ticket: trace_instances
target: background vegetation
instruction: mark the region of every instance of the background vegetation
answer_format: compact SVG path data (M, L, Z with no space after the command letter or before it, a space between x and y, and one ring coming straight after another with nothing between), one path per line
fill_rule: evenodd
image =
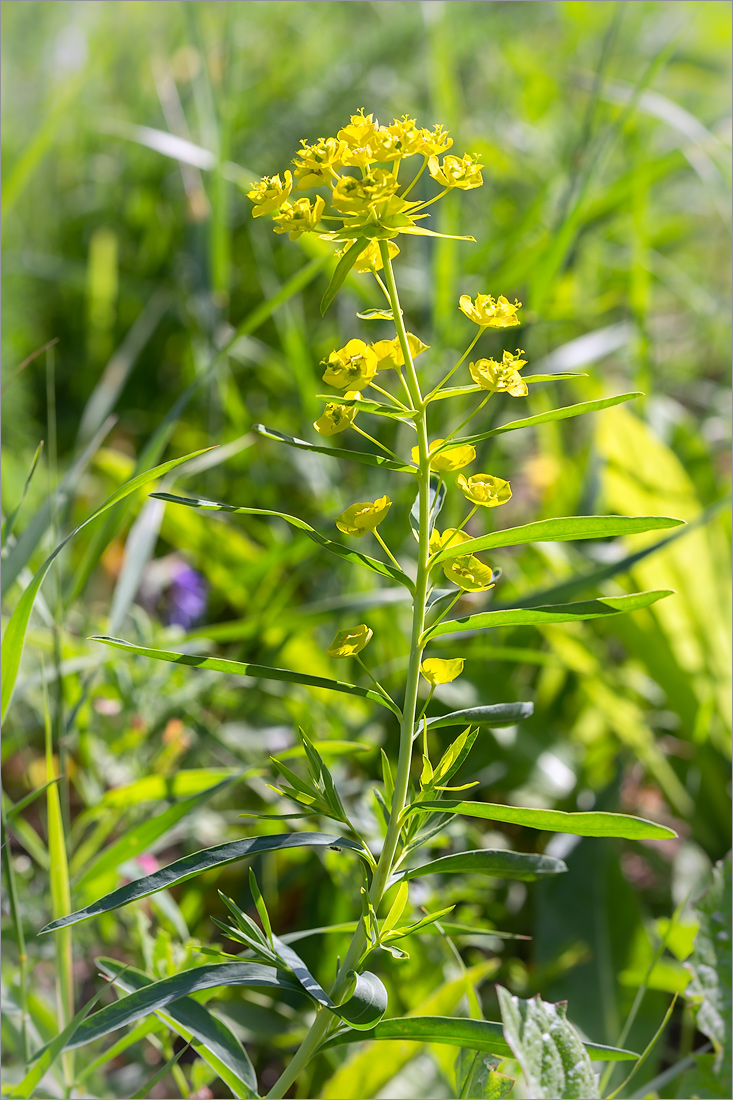
M363 276L353 276L323 321L318 306L331 266L331 246L287 241L250 217L249 182L284 169L301 139L335 132L357 108L442 123L485 164L485 188L442 202L434 229L475 235L478 244L414 239L400 255L401 294L411 325L447 364L466 342L459 293L504 293L523 302L528 369L583 370L588 376L530 396L531 411L638 388L646 396L619 408L505 440L497 453L515 494L505 523L578 513L678 515L690 525L659 551L627 561L654 538L538 546L503 554L496 606L584 577L587 594L671 587L678 596L608 624L515 629L463 644L467 675L437 694L441 706L533 699L535 716L518 726L482 735L473 756L483 798L567 809L621 809L673 825L680 839L646 845L553 837L542 849L567 860L570 873L542 886L442 882L440 903L459 902L454 919L528 939L460 935L455 942L481 989L486 1016L498 1018L491 976L519 995L569 1000L571 1017L593 1041L616 1044L671 911L699 894L730 845L728 558L729 423L730 6L713 2L462 2L37 3L3 3L3 518L15 510L40 439L45 449L3 554L5 612L52 548L133 472L213 443L220 448L175 476L175 486L225 501L298 513L324 530L346 505L384 492L378 473L277 447L249 433L255 421L306 439L322 407L319 359L368 325L354 311L379 304ZM26 934L31 1046L43 1043L101 986L94 957L111 954L159 976L205 961L195 945L217 941L222 890L248 909L253 903L240 864L142 905L80 926L62 942L34 936L64 902L63 851L67 852L74 909L185 851L270 829L240 813L289 810L268 787L267 756L295 744L298 723L331 747L332 767L366 820L381 747L393 755L397 733L358 701L127 658L85 639L99 633L332 675L323 649L337 627L367 620L384 680L406 660L396 626L407 612L376 584L323 557L307 538L269 521L233 521L164 506L141 491L68 544L39 599L3 743L5 812L60 772L58 821L45 795L12 814L8 853L19 901L5 924L3 1050L9 1082L22 1076L18 928ZM278 932L352 920L353 867L338 855L294 852L255 863ZM449 1048L386 1046L321 1061L307 1096L451 1096ZM88 1049L44 1078L41 1095L64 1095L65 1077L87 1073L74 1096L129 1097L171 1056L175 1036L154 1021L148 1035L96 1069ZM451 1014L466 990L450 944L434 935L415 944L410 961L383 967L392 1006ZM294 1006L232 991L216 1008L247 1044L265 1088L304 1029ZM680 1007L627 1095L685 1096L685 1076L658 1077L700 1043L689 1007ZM642 1051L686 977L679 957L665 949L625 1042ZM227 1095L208 1067L188 1051L149 1095ZM526 849L536 837L455 823L453 837ZM317 939L300 946L321 981ZM399 526L392 514L382 528L394 548Z

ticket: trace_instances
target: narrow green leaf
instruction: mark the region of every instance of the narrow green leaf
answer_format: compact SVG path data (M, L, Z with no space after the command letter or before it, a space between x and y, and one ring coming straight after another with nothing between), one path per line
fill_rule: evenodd
M168 889L213 868L235 862L261 852L308 846L344 848L361 852L361 846L353 840L331 834L301 832L262 836L227 843L208 848L182 858L152 874L136 880L121 887L86 907L52 922L41 930L39 935L118 908L163 889Z
M359 254L364 250L365 245L363 239L357 239L345 252L338 262L321 302L321 315L324 316L335 296L358 258Z
M487 392L482 386L474 384L470 385L443 388L429 398L430 402L449 398L483 394ZM587 373L563 371L563 372L529 375L523 375L523 379L527 384L536 383L541 383L587 377Z
M532 716L534 709L534 704L529 702L495 704L464 709L433 717L427 719L427 727L433 729L456 725L470 724L492 728L499 728L512 725Z
M400 717L399 709L377 691L344 682L287 670L211 657L178 653L174 651L158 650L140 646L120 639L92 636L89 640L98 642L139 655L173 663L249 677L296 683L308 686L357 696L377 702L391 710L396 716Z
M335 402L358 409L371 414L384 416L404 422L410 423L418 414L412 411L366 399L362 397L356 398L346 396L342 394L316 394L316 398L331 403Z
M304 531L311 540L338 556L353 563L360 564L374 572L397 581L406 587L410 592L414 592L414 586L402 570L388 563L384 563L376 559L335 542L322 535L300 518L270 510L230 505L201 498L182 497L166 493L156 493L150 495L167 502L210 511L221 511L233 514L241 514L270 516L281 519L297 529Z
M408 885L404 880L400 885L393 903L384 920L380 931L382 936L391 931L399 922L408 900Z
M463 554L474 554L484 550L540 542L573 541L630 535L681 526L685 521L664 517L584 516L547 519L512 528L496 531L455 546L448 546L434 556L434 563Z
M410 879L438 873L461 873L482 874L493 877L533 881L541 877L567 872L567 866L563 861L549 856L519 853L507 850L475 850L451 854L438 858L426 864L407 870L401 877Z
M250 769L244 772L236 768L202 768L200 769L183 769L171 775L148 775L132 783L109 789L102 797L100 805L104 806L127 807L141 802L189 797L214 787L225 780L242 779L257 773L262 769Z
M6 809L6 816L8 821L12 821L14 817L20 814L23 810L52 785L58 783L61 777L57 775L39 788L31 792L16 803L13 803L8 800L10 804Z
M14 529L15 523L25 500L43 448L43 439L36 448L24 485L18 504L3 523L0 529L0 540L4 548ZM6 579L3 591L4 591L8 583Z
M368 320L382 320L393 321L394 317L393 311L390 309L371 308L357 313L356 318Z
M437 800L413 803L404 813L430 810L525 826L543 831L560 832L581 836L596 837L612 837L637 840L674 838L677 834L671 829L644 819L624 814L598 811L574 812L513 807L490 803L466 801Z
M519 1063L524 1075L530 1096L543 1100L593 1100L600 1097L598 1082L592 1069L589 1054L578 1034L566 1018L567 1003L552 1004L542 1001L538 995L529 1001L514 997L503 987L497 986L505 1037L514 1057Z
M447 634L490 629L508 626L542 625L590 620L632 611L646 607L661 599L674 594L671 590L655 590L617 597L605 597L593 600L523 609L510 609L486 612L442 622L431 628L423 636L423 641Z
M417 473L417 466L410 463L401 463L382 455L344 449L319 446L300 439L296 437L292 437L268 428L261 424L255 424L251 429L262 436L302 450L326 455L331 457L357 462L395 471L413 474Z
M474 445L487 439L507 432L542 424L570 418L587 413L599 411L640 397L644 394L637 392L631 392L608 398L592 400L538 414L519 420L507 423L485 432L453 440L436 449L435 454L450 446L457 446L470 444Z
M338 1005L333 1002L313 976L295 951L278 937L272 937L275 947L282 960L289 966L298 982L309 995L355 1029L362 1030L370 1028L381 1019L386 1010L388 1001L386 989L380 979L368 970L358 974L352 970L349 976L354 982L353 991L346 1001Z
M16 681L29 621L34 603L43 581L53 562L66 544L80 531L95 519L141 487L162 476L183 463L212 448L205 448L157 466L131 479L115 492L68 535L63 539L39 569L23 593L6 627L2 643L2 662L0 700L0 722L5 717Z
M429 230L425 228L413 225L414 226L404 226L400 228L400 232L412 235L419 235L461 241L467 241L475 243L477 239L472 236L462 236L449 234L445 234Z

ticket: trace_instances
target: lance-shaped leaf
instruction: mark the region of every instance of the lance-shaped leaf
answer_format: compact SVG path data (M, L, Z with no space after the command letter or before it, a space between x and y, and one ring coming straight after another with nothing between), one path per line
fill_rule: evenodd
M507 432L570 418L587 413L603 410L642 396L641 392L631 392L603 399L598 399L584 402L538 414L519 420L510 422L484 432L454 440L436 449L435 454L449 446L474 445L487 439Z
M492 877L516 879L524 881L533 881L541 877L567 872L567 865L561 860L550 856L520 853L507 850L492 850L486 849L455 853L441 857L397 875L394 882L401 878L410 879L432 874L453 873L483 874Z
M188 654L139 646L121 639L109 638L101 636L92 636L89 640L99 642L123 650L162 661L259 679L282 681L358 696L379 703L392 711L396 716L400 717L399 707L393 704L377 691L344 682L292 671L219 658Z
M600 1097L599 1086L591 1065L589 1054L578 1034L566 1017L566 1003L551 1004L542 1001L538 995L529 1001L514 997L503 987L497 985L497 990L506 1039L525 1076L529 1095L541 1100L590 1100Z
M337 403L352 407L371 414L384 416L410 424L419 414L415 411L393 405L389 405L361 397L351 397L341 394L317 394L316 398L332 403Z
M283 961L287 964L308 995L357 1030L371 1029L383 1016L388 1004L387 991L379 978L369 971L358 973L351 971L349 976L355 982L353 991L346 1001L339 1005L335 1004L313 976L297 953L289 946L277 937L273 937L275 948Z
M503 1058L513 1057L512 1051L504 1036L502 1025L498 1022L441 1016L415 1016L383 1020L369 1032L358 1034L348 1031L342 1031L328 1038L321 1046L321 1050L347 1043L365 1040L398 1040L426 1043L439 1043L492 1053ZM639 1055L627 1050L589 1043L584 1043L585 1049L593 1060L606 1061L634 1060Z
M422 638L423 642L438 636L459 632L468 632L510 626L542 625L590 620L632 611L649 606L658 600L675 593L670 590L653 590L617 597L608 597L566 604L547 605L542 607L491 611L442 622L426 631Z
M456 814L482 819L520 825L544 831L559 832L588 837L610 837L639 840L646 839L670 839L677 835L672 829L635 816L602 811L572 812L507 806L481 802L445 800L415 802L405 810L405 815L426 810L437 812Z
M322 299L320 308L322 317L324 315L355 263L359 255L364 250L364 241L359 237L342 255L334 271L326 291Z
M255 424L251 429L262 436L308 452L322 454L341 459L357 462L395 471L413 474L417 474L417 466L408 462L402 463L383 455L345 449L324 447L267 428L261 424Z
M258 1095L257 1081L254 1069L247 1053L227 1025L201 1004L189 997L182 997L166 1006L166 1011L159 1010L158 1015L185 1039L190 1040L194 1050L224 1081L237 1097L252 1098ZM117 960L109 958L96 959L97 967L127 993L133 993L154 984L154 979L134 967L125 967Z
M183 497L165 493L157 493L150 495L167 502L208 511L221 511L234 514L243 514L275 517L283 520L292 526L305 532L310 539L335 555L354 563L362 565L374 572L398 581L413 592L415 587L402 570L389 563L385 563L331 540L321 534L300 518L271 510L231 505L202 498Z
M444 480L431 473L430 478L428 524L428 532L432 533L438 516L443 506L446 496L446 486ZM420 511L420 494L418 493L410 511L410 522L414 538L419 541Z
M141 487L163 476L173 469L212 448L205 448L157 466L134 477L122 486L63 539L38 570L22 594L6 627L2 642L2 669L0 679L0 722L5 717L16 681L30 617L35 600L44 579L53 562L67 543L88 524Z
M683 525L684 521L666 517L580 516L547 519L516 527L493 532L456 545L450 545L436 554L433 563L464 554L473 554L486 550L538 542L572 541L631 535L657 530L669 529Z
M473 394L486 396L486 391L481 385L470 385L442 388L427 399L430 402L454 397L469 396ZM558 372L545 374L522 375L523 380L528 384L535 383L541 383L573 379L589 376L584 372Z
M54 930L118 908L163 889L168 889L209 870L249 857L258 853L298 847L328 847L361 851L361 846L353 840L336 835L313 832L304 832L261 836L217 845L182 858L164 868L119 888L86 907L52 922L43 928L39 934L43 934Z
M427 719L427 727L434 729L454 725L464 725L468 722L472 725L485 726L492 728L499 728L512 725L532 716L534 708L534 704L530 702L517 702L515 703L504 703L468 708L433 717Z

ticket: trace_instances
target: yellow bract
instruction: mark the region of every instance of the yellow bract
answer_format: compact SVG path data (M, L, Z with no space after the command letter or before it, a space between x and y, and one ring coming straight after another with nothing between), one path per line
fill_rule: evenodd
M378 370L396 369L404 364L405 360L402 351L399 338L395 337L391 340L380 340L371 345L378 359ZM413 360L424 351L430 347L424 344L418 337L411 333L407 333L407 341Z
M471 536L464 531L452 528L448 528L441 535L435 528L431 534L429 541L429 550L431 555L435 554L448 545L457 545L471 540Z
M327 437L342 432L353 423L358 411L356 407L341 404L334 402L328 402L325 407L323 414L313 425L318 432ZM359 391L349 391L344 395L348 398L360 399L361 395Z
M324 381L338 389L359 388L369 384L377 372L377 356L372 348L359 339L352 339L342 348L331 353L325 363L326 369L322 377Z
M389 497L385 495L372 502L358 502L352 505L336 518L335 522L338 529L344 533L357 537L362 537L369 532L373 531L385 517L390 508L392 503Z
M302 190L327 183L335 177L338 169L342 168L347 148L346 143L330 136L325 139L320 137L314 145L308 145L305 140L301 140L301 148L293 160L295 167L295 176L298 181L297 188Z
M469 371L474 381L483 388L492 392L507 392L512 396L526 396L528 392L527 384L518 372L527 362L519 357L524 353L518 348L515 354L504 349L502 362L491 359L480 359L469 364Z
M292 189L292 175L290 171L284 171L284 182L279 176L265 177L248 192L248 196L255 204L253 211L253 217L258 217L276 210L283 204L288 197Z
M337 135L338 139L344 142L351 148L364 146L375 132L378 124L371 113L365 116L363 107L357 114L352 115L350 124L339 131Z
M291 240L295 240L305 232L311 232L316 229L321 218L325 205L324 199L319 195L312 205L308 198L302 197L298 199L293 203L286 202L280 208L277 214L273 215L273 220L278 223L275 229L276 234L288 232Z
M421 130L421 141L419 151L426 157L442 154L453 145L453 140L449 137L449 132L444 130L441 124L436 124L432 131L425 129Z
M432 177L443 186L449 188L458 188L464 190L473 189L483 185L481 172L482 165L477 159L467 153L462 159L451 155L444 157L443 163L439 165L438 156L431 156L428 160L428 169Z
M454 681L462 672L466 661L462 658L448 659L428 658L421 663L420 670L422 674L433 687Z
M361 652L373 637L373 631L364 624L356 627L338 631L325 653L334 658L345 658L354 656Z
M383 262L377 241L372 241L359 255L354 266L355 273L375 273L383 269ZM388 249L390 260L398 255L400 251L399 247L392 241L388 241Z
M452 472L463 468L476 459L476 449L470 444L449 447L433 457L433 452L444 443L444 439L436 439L429 446L429 452L431 456L431 468L438 472ZM411 453L413 462L419 463L419 447L413 447Z
M491 295L478 294L474 302L469 295L462 295L459 300L460 309L468 318L483 327L503 328L517 326L520 322L516 315L521 303L515 299L513 306L504 295L495 300Z
M443 563L443 571L446 577L466 591L484 591L493 587L492 579L493 573L491 567L485 565L474 555L468 554L450 559Z
M491 507L497 506L505 503L510 499L512 494L509 482L497 477L484 473L480 473L467 478L462 473L456 478L456 483L468 500L477 505Z

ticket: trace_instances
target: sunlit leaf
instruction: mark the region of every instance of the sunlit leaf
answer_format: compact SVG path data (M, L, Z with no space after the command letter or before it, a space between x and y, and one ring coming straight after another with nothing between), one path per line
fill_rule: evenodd
M560 832L581 836L596 837L612 837L630 839L670 839L677 835L672 829L647 820L629 815L601 811L573 812L507 806L489 803L466 801L437 800L415 802L406 810L406 814L426 810L448 813L525 826L543 831Z

